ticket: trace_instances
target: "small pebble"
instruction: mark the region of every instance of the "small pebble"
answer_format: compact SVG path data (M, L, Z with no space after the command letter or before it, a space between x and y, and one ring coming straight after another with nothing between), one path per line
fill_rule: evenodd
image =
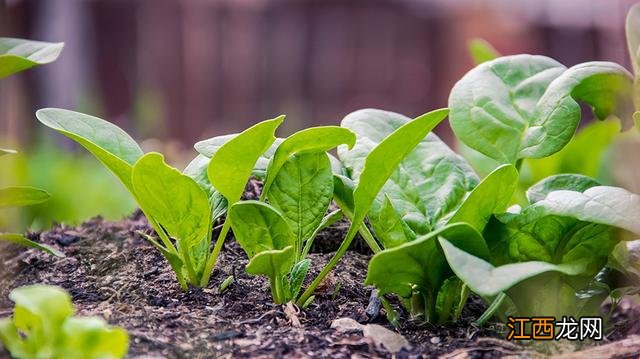
M441 341L439 337L432 337L430 340L430 342L433 344L437 344L441 342L439 341Z

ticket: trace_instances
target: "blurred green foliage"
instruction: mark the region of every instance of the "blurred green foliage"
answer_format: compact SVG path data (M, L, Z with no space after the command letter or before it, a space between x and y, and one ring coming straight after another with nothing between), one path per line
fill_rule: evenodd
M82 152L71 152L60 148L49 142L40 141L29 153L20 153L3 160L3 165L8 165L9 170L0 172L0 185L8 183L33 186L47 190L52 196L49 201L38 205L11 210L3 210L0 219L0 228L17 230L22 228L41 229L49 228L54 221L74 225L99 214L108 219L116 220L132 212L136 205L119 181L90 156Z

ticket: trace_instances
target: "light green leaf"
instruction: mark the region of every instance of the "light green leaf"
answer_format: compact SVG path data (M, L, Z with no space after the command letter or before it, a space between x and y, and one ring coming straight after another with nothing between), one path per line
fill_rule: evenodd
M485 62L493 60L501 56L499 52L487 41L483 39L479 38L475 38L470 40L467 45L469 53L475 65L478 65Z
M309 259L304 259L292 266L289 276L289 297L293 299L297 298L304 280L310 268L311 262Z
M640 234L640 196L621 188L608 186L594 186L582 192L569 190L559 190L551 192L543 199L526 208L518 218L522 221L530 221L534 218L548 215L567 216L583 221L602 224L620 228L636 234Z
M492 172L474 189L462 203L462 204L448 221L448 223L464 222L470 225L478 231L483 231L492 214L501 212L505 210L518 183L518 173L515 167L511 165L503 165Z
M32 241L19 234L4 233L0 233L0 241L5 241L25 246L38 249L43 251L49 254L59 257L65 257L64 253L61 252L53 248L43 244Z
M582 115L578 100L589 104L598 118L602 119L613 114L628 124L632 107L630 103L631 77L627 71L617 64L606 62L591 62L577 65L569 69L554 60L543 56L523 55L502 57L482 64L467 73L452 89L448 103L451 109L450 122L456 136L472 148L500 162L514 164L520 158L541 158L557 152L567 144L573 135Z
M253 126L223 144L215 153L212 158L208 168L208 176L211 183L218 191L224 195L229 204L233 204L240 199L250 175L258 159L273 143L276 139L274 133L277 128L284 120L284 115L274 119L264 121Z
M215 137L195 143L194 147L202 156L210 158L217 152L220 147L230 140L238 136L238 134L233 134L229 135L224 135ZM252 171L252 175L262 179L266 176L267 167L277 148L285 139L277 138L263 154L262 153L256 162ZM206 174L206 168L205 170L205 176Z
M55 61L62 50L64 43L55 43L35 41L13 38L0 37L0 79L21 71L40 65L49 63Z
M223 195L214 188L209 181L207 171L210 160L210 158L200 154L194 158L184 170L183 173L193 179L207 193L212 209L212 221L214 221L226 213L227 207L227 202Z
M231 224L235 238L247 254L250 259L262 251L275 249L280 250L295 244L295 236L284 217L275 209L271 206L263 202L250 200L236 203L229 208L228 219Z
M90 358L113 359L123 358L127 354L129 341L127 332L123 328L111 327L101 318L95 317L73 317L66 320L62 328L65 340L63 346L64 348L59 355L66 358Z
M119 178L126 188L133 192L133 188L131 184L131 171L134 164L143 154L142 150L130 136L120 128L99 118L76 112L60 109L48 108L36 111L36 116L41 123L76 141L89 151Z
M306 153L325 152L339 145L346 144L350 150L356 142L355 134L346 128L335 126L325 126L308 128L295 133L287 138L277 148L268 166L262 194L268 194L271 185L288 158L297 153ZM264 197L260 199L264 200Z
M16 154L17 152L17 151L10 149L6 149L0 148L0 157L4 155L12 154Z
M311 152L294 155L284 162L274 179L268 193L270 204L283 215L297 240L297 253L302 247L302 243L310 238L320 224L331 202L333 195L333 177L328 157L325 152Z
M46 201L51 197L49 193L41 189L30 187L16 187L0 188L0 208L5 207L10 207L27 206L41 203Z
M580 192L582 192L592 187L601 185L597 181L590 177L577 174L560 174L558 175L551 176L542 180L529 188L526 193L528 201L531 203L535 203L544 199L551 192L557 190L563 190L568 189Z
M374 214L370 213L369 215L369 219L377 238L382 244L385 249L392 248L411 241L415 239L416 235L402 219L402 218L393 207L391 201L387 195L386 196L380 211Z
M138 202L148 215L154 218L171 237L175 238L180 247L190 248L199 244L207 239L210 228L210 209L206 194L193 179L181 173L176 169L166 164L162 155L158 153L148 153L139 159L133 167L132 179L133 187L138 198Z
M448 262L454 273L468 285L470 289L481 296L491 297L507 290L522 281L545 272L554 271L569 275L577 275L584 271L584 264L580 263L566 263L558 265L546 262L538 261L534 261L503 265L495 267L486 261L463 250L455 246L444 238L440 238L439 241Z
M375 200L371 205L370 218L379 218L385 198L387 195L396 211L417 235L426 234L436 227L441 218L451 214L461 203L465 196L478 184L478 178L462 158L456 154L433 133L420 137L418 144L402 157L398 166L393 167L390 176L381 176L385 181L382 191L375 193ZM365 164L365 159L373 149L398 128L409 123L410 119L402 115L380 110L367 109L350 113L341 124L356 133L357 139L354 148L349 152L345 145L338 148L339 157L350 173L350 178L358 183ZM380 160L395 152L388 147L385 152L379 152ZM447 114L441 111L437 116ZM389 164L396 163L389 158ZM405 139L398 138L399 143ZM412 137L405 137L407 141ZM404 134L410 136L414 134Z

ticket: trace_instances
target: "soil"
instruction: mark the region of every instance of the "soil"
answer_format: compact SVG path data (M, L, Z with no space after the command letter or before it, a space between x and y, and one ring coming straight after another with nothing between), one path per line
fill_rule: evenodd
M137 212L119 222L108 222L98 216L75 228L56 224L49 232L29 233L29 237L55 247L66 254L66 258L56 258L34 250L3 243L0 249L0 318L11 315L12 305L7 296L11 289L27 284L44 283L61 286L71 293L78 314L103 316L109 323L127 328L130 336L129 358L292 357L360 358L377 357L392 357L391 353L359 331L338 332L330 327L335 319L349 317L361 323L375 323L399 332L411 345L394 355L399 358L436 357L449 353L446 357L467 358L489 358L521 353L526 348L504 340L504 326L496 323L479 328L471 324L486 308L480 300L472 297L458 324L445 326L432 326L409 320L396 330L387 321L383 310L377 315L371 316L366 313L372 288L363 286L370 252L350 250L318 293L313 303L304 312L298 308L272 304L268 281L262 277L245 274L246 256L232 238L228 238L213 275L210 287L182 292L165 260L154 248L138 235L136 231L152 232L144 216ZM621 305L613 317L614 331L599 345L640 333L640 326L635 319L640 312L635 305ZM325 238L342 238L345 224L340 222L327 230L318 241L325 244L317 247L325 251L334 249ZM313 275L329 260L331 253L316 252L310 255ZM221 294L217 286L231 274L235 281ZM0 358L9 356L0 348Z

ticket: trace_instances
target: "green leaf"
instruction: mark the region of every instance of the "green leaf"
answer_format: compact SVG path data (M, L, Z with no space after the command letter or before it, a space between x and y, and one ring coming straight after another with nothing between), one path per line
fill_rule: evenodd
M377 238L382 244L384 248L392 248L411 241L415 239L416 235L402 219L393 206L389 197L386 194L381 210L375 214L369 214L369 219Z
M227 202L223 195L214 188L209 181L207 171L210 160L210 158L200 154L194 158L184 170L183 173L191 178L207 193L212 209L212 221L214 221L226 213L227 207Z
M289 275L289 289L290 293L289 298L293 299L297 298L304 280L309 270L311 263L310 259L304 259L293 265L293 266Z
M250 258L263 251L273 249L280 250L295 244L295 236L284 217L275 209L271 206L263 202L250 200L236 203L229 209L228 218L231 224L235 238Z
M0 208L5 207L10 207L27 206L41 203L46 201L51 197L49 193L41 189L30 187L9 187L0 189Z
M53 248L43 244L32 241L19 234L4 233L0 233L0 241L5 241L25 246L38 249L43 251L49 254L59 257L65 257L64 253L61 252Z
M345 128L336 126L325 126L308 128L295 133L287 138L277 147L276 151L268 165L263 190L263 194L268 194L272 183L279 173L281 168L290 157L295 154L325 152L339 145L346 144L350 150L355 143L356 139L355 135L349 130Z
M640 215L640 196L621 188L608 186L594 186L583 191L563 190L551 191L546 197L523 210L521 215L517 217L517 223L529 222L536 218L549 215L565 216L574 218L582 221L602 224L620 228L640 235L640 223L638 219Z
M561 174L557 175L551 176L542 180L529 188L526 193L528 201L531 203L535 203L544 199L551 192L558 190L563 190L568 189L580 192L582 192L592 187L598 186L601 184L589 177L577 174Z
M203 156L210 158L217 152L220 147L230 140L238 136L238 134L233 134L229 135L222 135L198 142L193 147ZM267 169L267 167L277 148L285 139L277 138L263 154L262 153L256 162L252 171L252 174L258 178L265 178ZM206 168L205 170L205 176L206 174Z
M0 157L4 155L12 154L16 154L17 152L17 151L10 149L6 149L0 148Z
M629 121L632 108L629 99L631 88L631 76L626 70L617 64L606 62L591 62L577 65L569 69L548 57L528 55L515 55L502 57L482 64L470 71L454 86L449 97L450 123L457 137L470 147L500 162L515 164L520 158L541 158L557 152L567 144L573 135L581 116L581 109L577 101L582 101L590 105L599 119L616 114L625 124Z
M453 215L448 221L448 223L464 222L470 225L479 231L483 231L492 214L501 212L505 210L518 183L518 173L515 167L511 165L503 165L492 172L472 191Z
M73 317L66 320L62 328L64 335L64 349L59 353L60 357L71 358L94 358L115 359L124 358L128 350L128 346L129 340L127 332L121 328L108 326L106 322L101 318L95 317Z
M274 119L264 121L253 126L223 144L215 153L212 158L208 168L208 176L211 183L218 191L224 195L229 204L233 204L240 199L248 179L258 159L273 143L276 139L274 133L277 128L284 120L284 115Z
M437 238L441 236L450 239L470 252L485 257L489 255L486 245L480 234L469 225L462 223L457 223L443 227L415 240L378 253L370 261L365 284L377 286L381 294L394 293L405 298L409 298L416 293L420 293L425 299L427 314L432 313L430 318L426 318L427 321L437 322L449 319L432 317L436 311L436 299L441 287L447 278L451 277L452 273L438 245ZM447 318L450 311L445 310Z
M390 173L381 173L379 177L383 182L382 190L374 192L375 198L371 205L370 218L379 218L387 195L396 211L417 235L425 234L436 228L439 221L456 210L469 191L477 185L478 179L466 162L456 154L434 134L422 135L426 132L419 131L414 134L404 133L405 138L400 137L396 139L399 143L407 139L407 145L412 145L409 141L419 137L417 144L410 148L408 153L401 153L389 147L378 153L378 161L388 160ZM361 179L365 161L370 152L391 134L402 126L411 123L409 118L395 113L378 110L368 109L350 113L341 124L356 133L357 139L355 146L349 152L344 145L338 148L339 157L350 173L350 178L356 182L368 182ZM439 117L447 115L445 110L438 110L443 112L432 111L429 116ZM397 158L402 161L395 167ZM395 155L403 157L390 157Z
M55 61L62 50L64 43L55 43L35 41L13 38L0 37L0 79L21 71L40 65L49 63Z
M494 296L513 287L517 283L545 272L554 271L570 275L576 275L582 273L585 269L584 264L579 262L559 264L560 265L539 261L532 261L512 264L508 264L496 267L484 260L466 252L451 243L444 238L440 238L439 241L448 262L454 273L468 285L470 289L481 296L489 297Z
M210 210L206 194L202 188L191 178L183 174L176 169L166 164L162 155L158 153L148 153L139 159L133 167L132 182L139 203L146 213L153 217L171 237L175 238L179 246L194 247L207 239L210 228Z
M475 65L478 65L485 62L493 60L501 56L499 52L487 41L483 39L479 38L475 38L471 40L467 43L469 53Z
M294 155L284 162L280 170L274 178L268 193L270 204L283 215L296 238L296 254L301 250L303 242L309 239L321 222L331 202L333 195L333 177L328 157L325 152L311 152Z
M74 140L83 146L119 178L126 188L133 193L133 188L131 182L131 171L134 164L143 154L142 150L128 134L118 127L99 118L76 112L60 109L48 108L36 111L36 116L40 122Z

